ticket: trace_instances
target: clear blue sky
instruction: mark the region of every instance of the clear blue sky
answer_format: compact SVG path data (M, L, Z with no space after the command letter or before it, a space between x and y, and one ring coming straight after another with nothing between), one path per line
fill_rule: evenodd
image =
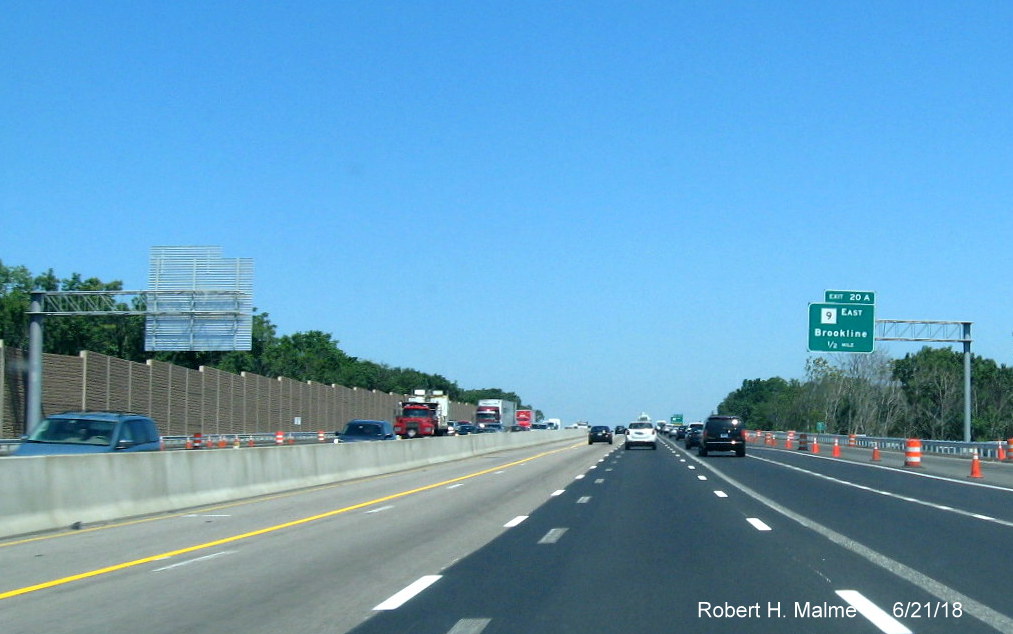
M225 256L255 259L255 303L284 333L329 331L352 356L444 375L465 388L499 387L515 391L550 417L618 425L641 413L701 419L746 378L802 377L807 356L807 307L829 289L876 290L878 318L973 320L976 353L1009 364L1013 329L1013 4L1006 2L383 2L7 2L0 18L0 258L5 263L146 287L148 250L155 245L219 245ZM892 356L918 351L916 344L889 344Z

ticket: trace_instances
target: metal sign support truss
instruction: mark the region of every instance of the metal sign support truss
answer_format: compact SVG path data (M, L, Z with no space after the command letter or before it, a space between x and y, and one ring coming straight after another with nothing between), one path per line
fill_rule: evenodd
M239 291L185 289L181 290L138 291L35 291L31 293L31 301L28 313L30 319L29 326L28 373L26 401L26 433L30 433L42 418L41 395L42 391L43 320L47 316L164 316L199 320L213 319L250 320L250 312L247 307L251 301L249 294ZM124 302L116 299L135 295L142 300L140 307L123 308ZM149 310L151 306L158 306L159 298L173 306L174 310ZM249 339L248 326L243 334ZM213 310L200 308L215 305Z
M964 378L964 442L971 442L971 321L926 321L904 320L876 320L876 341L930 342L959 343L963 344Z

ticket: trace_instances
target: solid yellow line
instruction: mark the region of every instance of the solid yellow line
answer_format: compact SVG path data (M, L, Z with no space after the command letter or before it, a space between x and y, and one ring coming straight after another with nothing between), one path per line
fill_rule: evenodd
M362 508L444 486L519 465L545 456L571 449L581 445L574 445L569 447L545 452L520 460L452 479L379 498L369 501L284 523L229 537L127 562L0 593L0 600L6 599L133 567L182 555L305 524Z

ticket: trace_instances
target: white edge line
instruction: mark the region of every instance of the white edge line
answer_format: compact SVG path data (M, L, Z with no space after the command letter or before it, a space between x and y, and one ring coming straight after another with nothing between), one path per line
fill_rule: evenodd
M373 610L391 610L396 609L440 579L442 575L428 575L420 578L405 588L395 594L380 604L373 608Z

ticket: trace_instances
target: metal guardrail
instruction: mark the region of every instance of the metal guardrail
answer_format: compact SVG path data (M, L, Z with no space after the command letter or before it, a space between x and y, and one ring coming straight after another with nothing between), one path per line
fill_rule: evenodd
M971 459L976 450L980 459L998 459L1000 447L1008 451L1007 445L1008 441L979 441L971 442L940 440L921 440L922 452ZM854 446L871 449L874 445L883 450L905 451L907 438L879 437L864 435L854 435ZM803 432L794 432L796 444L801 433L806 433L810 443L814 438L822 445L832 445L835 439L843 447L848 447L851 436L847 435ZM773 433L776 441L782 445L788 434L786 431L762 432L750 430L754 433Z
M208 449L259 447L266 447L283 445L302 444L334 443L334 432L324 432L322 441L318 432L283 432L279 443L277 433L231 434L200 435L201 443L196 443L196 436L161 436L163 450ZM0 439L0 456L12 454L22 443L22 439Z
M187 450L236 449L252 447L270 447L305 444L335 443L335 432L331 431L317 432L263 432L247 434L217 434L201 435L199 444L196 435L180 435L164 436L160 438L163 450ZM12 454L22 443L22 439L0 439L0 456Z
M215 434L201 437L200 449L233 449L251 447L268 447L297 444L333 443L335 438L334 432L324 432L322 441L319 432L281 432L281 443L277 433L264 432L249 434ZM923 453L932 453L970 459L976 449L980 459L998 459L1000 446L1008 452L1007 441L970 442L939 440L921 440ZM907 439L901 438L855 435L855 446L870 449L875 445L882 450L904 451ZM197 448L194 436L161 436L164 450L181 450ZM820 444L830 446L836 439L842 447L849 446L850 436L846 435L804 432L810 441L815 438ZM22 439L0 439L0 456L11 454L22 443ZM749 430L753 433L773 433L776 441L782 445L789 432L784 431L761 432L757 430ZM802 432L795 432L796 443Z

